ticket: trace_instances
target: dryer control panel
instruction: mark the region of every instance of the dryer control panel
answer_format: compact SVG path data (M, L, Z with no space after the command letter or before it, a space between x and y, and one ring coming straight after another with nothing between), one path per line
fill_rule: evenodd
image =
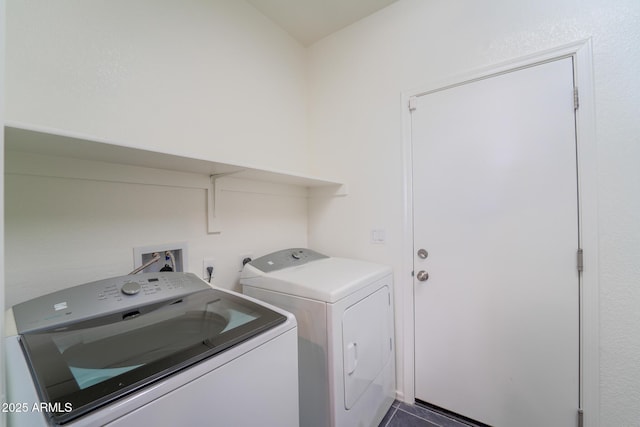
M192 273L166 272L157 272L116 277L88 283L65 289L24 302L12 307L18 334L59 327L114 313L122 312L124 316L134 317L145 311L143 307L148 307L160 302L179 298L189 294L210 288L210 286Z
M305 264L309 262L330 257L309 249L303 248L291 248L272 253L256 259L248 264L265 273L271 272L290 267Z

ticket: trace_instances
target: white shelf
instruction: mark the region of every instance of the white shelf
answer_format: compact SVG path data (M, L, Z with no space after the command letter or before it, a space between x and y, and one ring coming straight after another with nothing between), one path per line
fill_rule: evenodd
M216 212L220 188L218 184L219 178L227 176L253 181L252 186L259 187L261 182L291 185L310 189L309 194L316 197L346 196L346 186L339 181L299 174L223 162L171 153L166 153L124 145L52 129L38 128L21 124L5 123L5 160L10 159L5 168L5 173L84 179L147 184L151 183L203 189L207 190L207 220L209 233L220 233L221 228ZM147 168L143 174L133 171L131 167ZM48 155L58 158L56 162L46 161ZM69 164L75 160L83 161L83 166Z
M259 181L288 184L311 188L326 187L335 189L336 194L344 194L344 185L340 181L283 171L273 170L238 164L224 163L209 159L186 156L176 153L166 153L134 147L58 130L37 127L15 123L5 123L5 150L69 158L175 171L209 175L233 174L234 177Z

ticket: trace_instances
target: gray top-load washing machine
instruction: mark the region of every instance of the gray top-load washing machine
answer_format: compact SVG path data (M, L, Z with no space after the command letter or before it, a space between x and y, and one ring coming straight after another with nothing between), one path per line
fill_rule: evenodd
M111 278L66 289L16 305L6 313L7 411L9 426L35 427L55 425L76 426L203 425L298 425L297 333L295 318L290 314L241 294L212 287L191 273L159 272Z
M300 425L307 426L377 426L395 399L395 372L392 269L388 266L357 260L327 256L305 248L292 248L266 255L245 265L240 280L244 293L293 313L298 321L299 346Z

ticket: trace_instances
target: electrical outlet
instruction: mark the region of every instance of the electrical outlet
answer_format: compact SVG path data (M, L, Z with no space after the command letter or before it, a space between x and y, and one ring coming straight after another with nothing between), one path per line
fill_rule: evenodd
M211 278L212 280L215 276L216 272L214 258L204 258L203 261L203 276L202 276L204 280L209 281L209 276L208 267L210 267L214 270L212 270Z
M386 240L386 233L384 229L372 229L371 232L371 243L374 244L385 244Z
M140 271L145 273L152 272L158 272L167 266L173 270L171 271L182 272L187 271L187 242L160 244L134 248L134 268L137 269L150 262L150 264ZM161 256L157 262L152 262L156 253Z
M253 254L250 252L248 252L244 254L239 256L238 269L239 272L241 272L245 264L250 261L253 259ZM245 261L248 259L249 261Z

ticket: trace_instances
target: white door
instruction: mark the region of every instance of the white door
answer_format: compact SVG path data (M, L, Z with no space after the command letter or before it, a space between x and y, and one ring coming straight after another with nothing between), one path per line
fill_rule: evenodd
M493 426L576 426L579 397L579 275L575 262L579 245L575 124L573 98L573 58L564 58L419 96L411 118L413 158L415 337L415 398ZM428 254L424 260L417 252L424 248Z

